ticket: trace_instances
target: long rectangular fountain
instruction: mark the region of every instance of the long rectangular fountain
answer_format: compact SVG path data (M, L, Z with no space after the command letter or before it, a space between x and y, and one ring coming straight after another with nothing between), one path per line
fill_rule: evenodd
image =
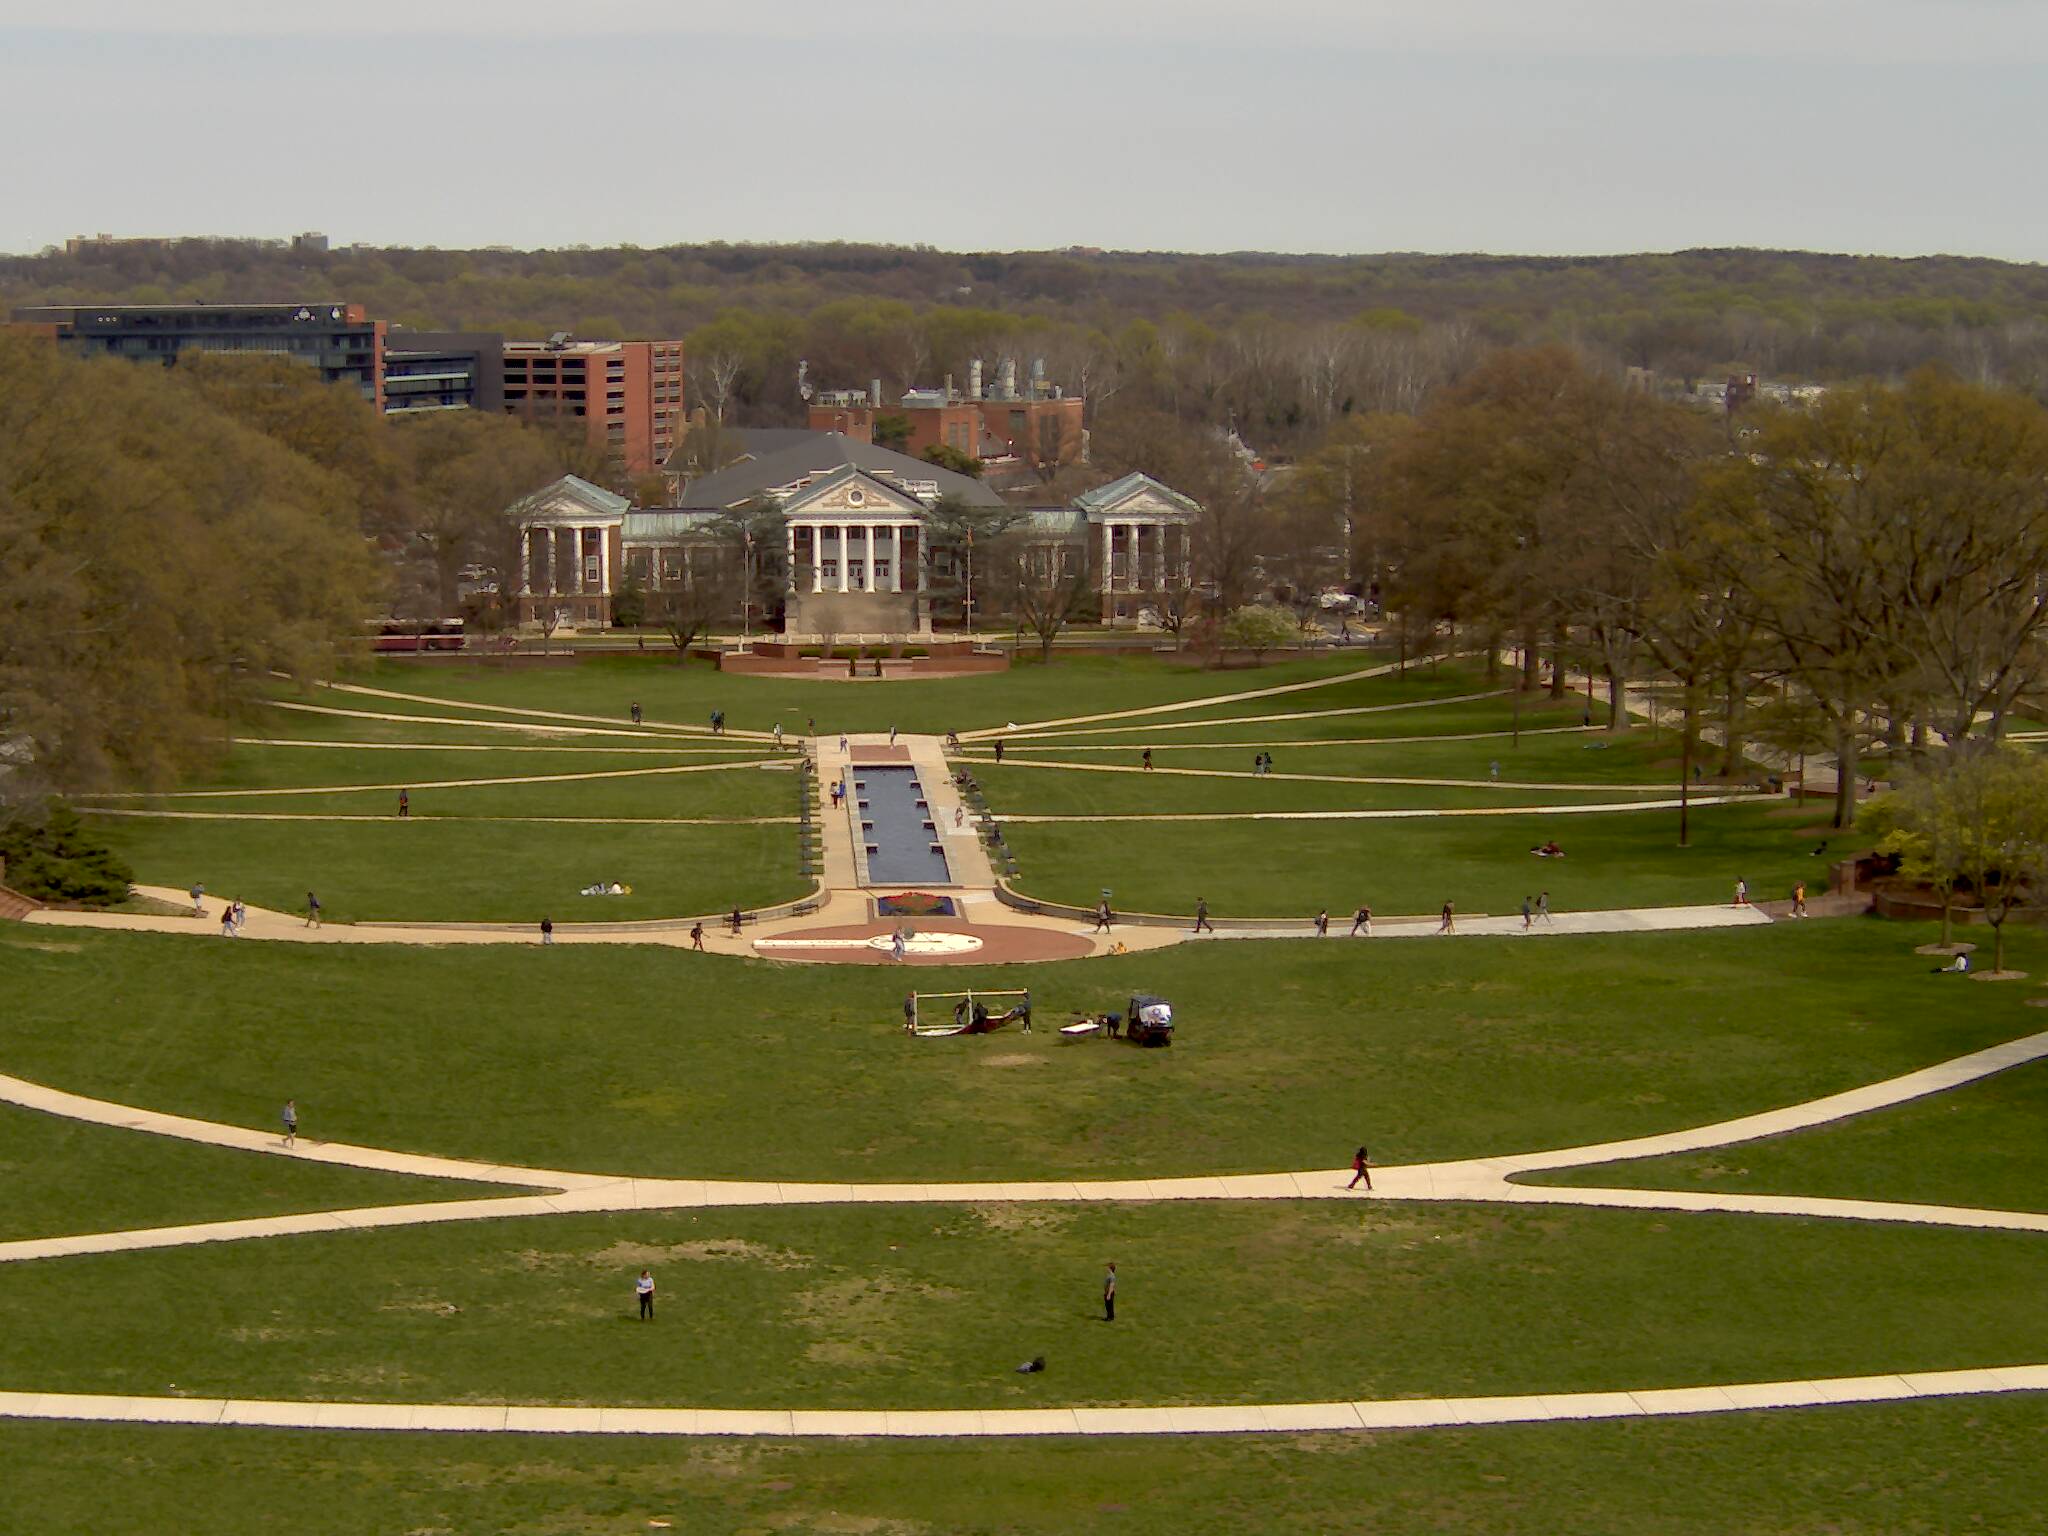
M863 886L892 885L925 886L954 884L937 827L915 767L908 764L856 764L846 769L847 798L854 812L856 870Z

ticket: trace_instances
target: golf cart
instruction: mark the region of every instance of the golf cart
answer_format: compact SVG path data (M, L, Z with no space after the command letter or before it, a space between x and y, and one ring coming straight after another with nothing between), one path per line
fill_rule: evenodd
M1163 998L1149 994L1134 994L1130 999L1125 1019L1125 1037L1134 1043L1146 1046L1170 1046L1173 1039L1173 1016L1171 1004Z

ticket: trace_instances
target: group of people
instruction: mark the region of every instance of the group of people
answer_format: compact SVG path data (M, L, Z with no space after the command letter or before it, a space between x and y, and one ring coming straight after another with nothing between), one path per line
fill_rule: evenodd
M246 906L237 898L224 906L221 918L221 933L223 937L237 937L247 921Z
M1255 776L1267 776L1272 772L1273 760L1270 752L1262 751L1255 755L1253 772Z
M1370 906L1362 903L1354 913L1349 936L1372 936L1372 912ZM1318 911L1313 921L1314 931L1318 937L1328 937L1330 921L1327 907Z

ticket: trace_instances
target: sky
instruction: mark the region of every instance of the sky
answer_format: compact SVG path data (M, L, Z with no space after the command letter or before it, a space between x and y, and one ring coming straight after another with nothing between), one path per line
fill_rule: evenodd
M321 229L336 243L457 247L843 240L979 249L1057 248L1586 254L1724 246L2048 260L2048 200L2038 195L2047 132L2048 0L1025 0L1021 3L629 0L0 0L0 251L32 252L79 233L283 235Z

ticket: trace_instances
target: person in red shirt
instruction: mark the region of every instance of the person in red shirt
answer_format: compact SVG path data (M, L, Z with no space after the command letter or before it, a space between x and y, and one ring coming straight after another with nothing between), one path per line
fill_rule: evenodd
M1354 1156L1352 1163L1354 1175L1350 1183L1346 1186L1347 1190L1356 1187L1362 1180L1369 1193L1373 1188L1369 1172L1370 1167L1367 1146L1361 1145Z

